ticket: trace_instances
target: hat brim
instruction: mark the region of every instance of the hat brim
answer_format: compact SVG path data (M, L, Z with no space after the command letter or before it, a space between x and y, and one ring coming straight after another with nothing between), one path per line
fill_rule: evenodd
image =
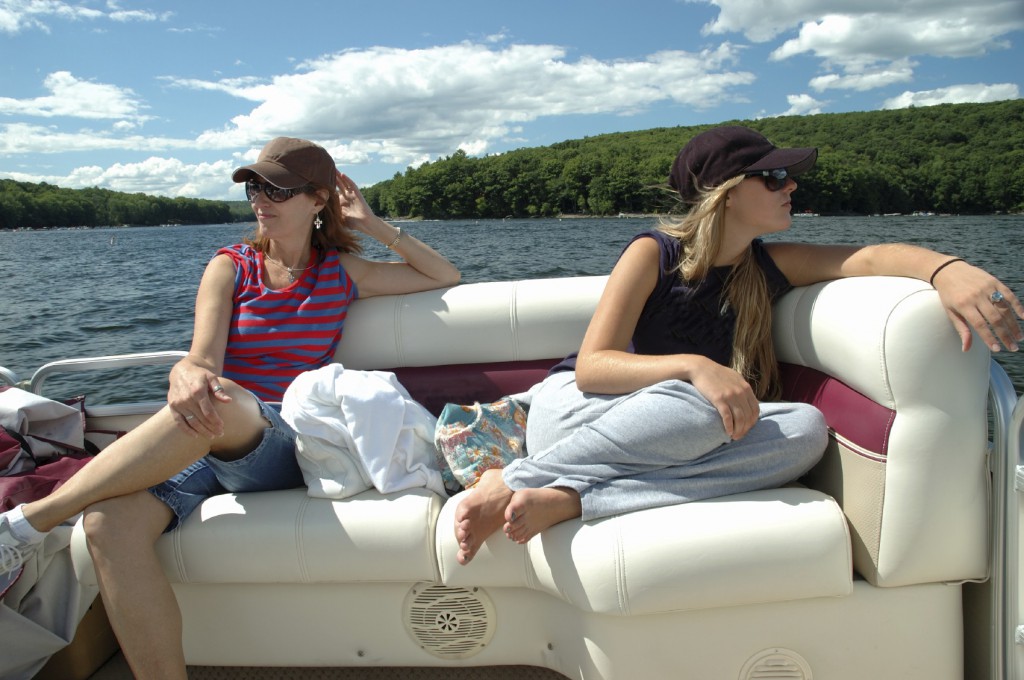
M818 153L816 148L776 148L756 162L745 168L742 172L752 172L785 168L790 176L797 176L809 170L815 165Z
M253 164L236 169L232 176L233 181L237 183L246 182L256 174L279 188L288 189L300 188L309 184L307 180L291 172L281 165L272 161L259 161Z

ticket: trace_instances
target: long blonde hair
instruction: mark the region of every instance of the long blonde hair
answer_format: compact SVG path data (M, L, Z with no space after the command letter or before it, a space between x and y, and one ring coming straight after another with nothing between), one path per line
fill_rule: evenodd
M730 273L725 286L726 299L736 316L732 350L731 367L747 380L759 400L769 401L781 398L781 384L772 339L772 304L765 276L755 259L752 248L748 247ZM727 193L745 178L741 176L729 180L717 187L702 191L698 200L684 216L662 220L658 226L660 231L681 241L682 255L675 269L686 283L698 282L707 276L720 252L724 238L724 215Z

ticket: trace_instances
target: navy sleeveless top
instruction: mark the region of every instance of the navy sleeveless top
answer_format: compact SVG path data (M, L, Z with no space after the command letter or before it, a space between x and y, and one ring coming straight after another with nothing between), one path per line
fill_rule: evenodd
M636 235L627 246L641 238L652 238L659 243L660 267L658 281L643 308L634 331L630 351L645 355L700 354L726 366L731 364L736 315L725 296L725 286L732 266L713 267L704 279L694 282L684 282L676 268L682 253L682 246L678 239L658 231L648 231ZM754 260L765 274L771 303L793 287L764 248L761 239L752 242ZM575 353L551 369L551 373L575 369Z

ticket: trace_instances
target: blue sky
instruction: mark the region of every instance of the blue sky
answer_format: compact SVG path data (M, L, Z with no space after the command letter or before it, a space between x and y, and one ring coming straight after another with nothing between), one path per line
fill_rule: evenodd
M755 118L1017 99L1024 88L1024 3L1020 0L657 0L441 0L306 0L299 2L200 0L0 0L0 178L175 196L241 200L241 189L229 182L232 169L255 158L264 142L277 135L311 138L329 149L343 171L365 186L460 149L476 156L612 132Z

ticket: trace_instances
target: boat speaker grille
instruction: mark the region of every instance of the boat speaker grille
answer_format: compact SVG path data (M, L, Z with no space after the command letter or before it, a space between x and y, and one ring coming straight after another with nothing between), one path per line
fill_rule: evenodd
M486 593L480 588L468 589L425 583L412 586L404 602L406 628L414 640L427 652L442 659L463 659L479 653L490 641L494 632L494 607Z
M812 680L812 675L809 664L797 653L791 650L779 648L773 648L760 651L749 659L740 672L739 680Z

